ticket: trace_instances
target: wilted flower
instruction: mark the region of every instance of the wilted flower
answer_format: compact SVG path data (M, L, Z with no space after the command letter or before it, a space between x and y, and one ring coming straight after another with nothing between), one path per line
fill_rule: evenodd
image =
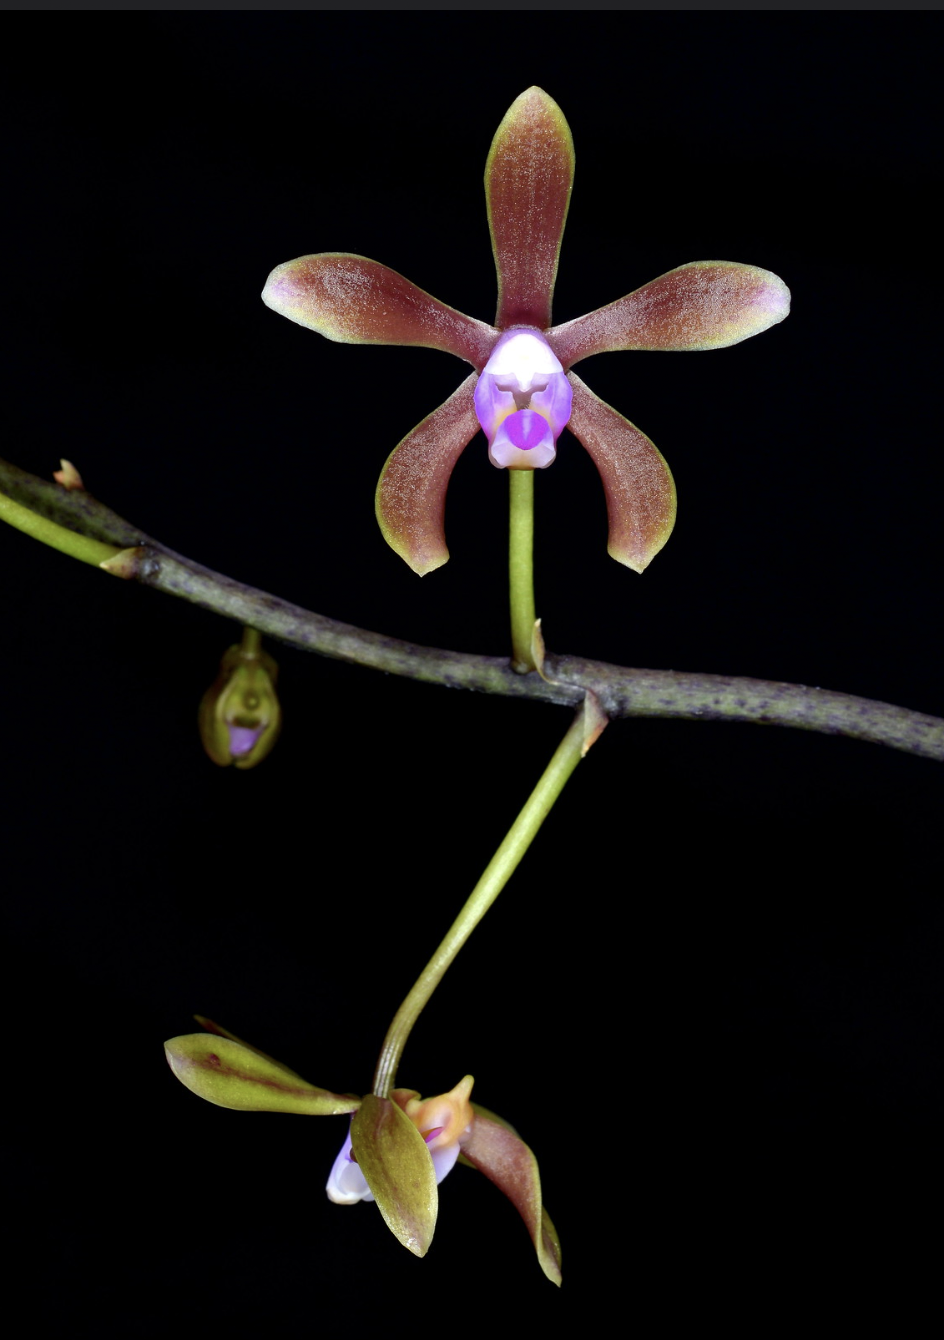
M529 1148L506 1122L469 1101L473 1080L467 1075L450 1093L424 1100L413 1090L395 1089L388 1100L371 1094L362 1099L317 1088L286 1067L209 1020L197 1017L210 1032L175 1037L165 1044L166 1059L177 1078L194 1093L219 1106L242 1111L273 1111L311 1115L353 1114L350 1132L333 1166L327 1188L330 1198L341 1205L374 1198L392 1233L417 1256L424 1256L432 1240L438 1211L438 1184L459 1159L483 1171L515 1204L532 1237L542 1269L553 1282L560 1284L560 1247L556 1232L543 1206L537 1162Z
M669 538L675 519L675 491L671 473L659 452L641 431L593 394L570 369L591 354L615 350L690 350L719 348L739 342L782 320L789 311L789 291L776 275L753 266L721 261L695 262L673 270L612 304L561 326L551 327L551 302L573 178L574 158L570 129L555 102L536 86L516 98L496 133L486 164L485 187L500 298L494 327L449 308L384 265L353 254L331 253L305 256L278 266L269 277L262 298L273 310L338 342L419 345L454 353L475 368L454 394L401 441L387 460L376 491L377 517L386 540L420 576L448 561L443 522L447 486L456 461L481 426L486 432L492 464L515 469L546 468L556 455L556 441L565 423L590 454L603 480L609 519L609 553L640 573Z

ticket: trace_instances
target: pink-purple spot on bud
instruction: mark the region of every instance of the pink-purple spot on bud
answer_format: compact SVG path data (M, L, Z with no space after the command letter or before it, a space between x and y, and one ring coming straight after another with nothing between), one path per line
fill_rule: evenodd
M230 753L232 757L240 757L249 753L254 747L265 726L262 722L257 726L250 728L227 723L230 737Z

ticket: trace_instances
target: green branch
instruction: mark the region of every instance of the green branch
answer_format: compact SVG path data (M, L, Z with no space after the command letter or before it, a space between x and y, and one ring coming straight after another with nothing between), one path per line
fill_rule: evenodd
M570 656L548 654L543 668L547 678L514 672L507 660L424 647L329 619L215 572L167 550L81 490L69 491L0 461L0 489L23 506L82 536L130 551L109 565L111 571L187 600L298 648L428 683L576 707L590 689L609 718L652 717L780 725L861 739L944 762L944 720L881 702L802 685L718 675L627 668Z
M63 526L26 506L0 491L0 519L43 543L80 561L99 566L117 556L121 551L117 548Z

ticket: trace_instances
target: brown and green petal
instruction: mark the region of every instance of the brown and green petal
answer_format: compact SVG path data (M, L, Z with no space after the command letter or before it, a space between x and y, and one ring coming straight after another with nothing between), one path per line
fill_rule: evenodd
M388 458L379 480L376 493L376 515L385 540L419 576L423 576L444 564L449 557L444 528L445 501L449 480L458 457L479 430L474 401L474 391L477 375L472 373L447 401L425 419L401 441Z
M488 1110L473 1103L475 1118L470 1136L462 1143L461 1159L477 1168L498 1186L513 1203L524 1220L537 1252L539 1263L546 1276L558 1286L561 1282L561 1252L559 1239L553 1224L543 1207L540 1179L537 1161L532 1151L509 1125Z
M723 348L754 336L783 320L789 312L790 291L778 276L758 267L722 261L688 263L671 271L617 301L547 332L548 342L566 369L590 355L608 351L635 350L690 351Z
M568 376L573 388L572 409L568 427L590 454L603 482L609 521L608 551L613 558L637 572L642 572L668 540L674 525L676 513L676 496L674 482L668 465L648 437L591 391L575 373L569 372Z
M496 131L486 165L485 178L488 215L499 289L496 325L501 331L520 324L544 330L550 325L552 300L561 241L567 214L574 175L574 151L569 127L558 105L541 89L533 86L515 100Z
M499 333L492 328L442 303L391 269L365 257L344 253L326 253L300 257L274 268L261 295L267 306L291 320L336 342L422 346L452 353L481 369Z

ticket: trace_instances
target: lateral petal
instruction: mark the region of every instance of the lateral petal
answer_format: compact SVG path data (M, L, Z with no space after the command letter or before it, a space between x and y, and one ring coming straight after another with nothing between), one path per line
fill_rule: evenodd
M502 331L519 324L545 329L550 325L552 296L556 277L559 252L573 183L574 153L570 130L560 108L541 88L531 87L514 101L495 134L486 164L485 177L488 217L496 266L499 294L496 324Z
M790 308L790 291L774 273L754 266L722 261L707 261L688 264L674 269L615 302L547 332L546 338L566 369L591 354L620 350L694 351L727 347L757 334L786 318Z
M289 319L337 342L414 345L450 352L482 369L499 334L492 328L444 304L391 269L375 261L354 254L326 253L306 256L281 264L270 273L261 297L267 306Z
M449 556L444 530L445 497L450 477L458 457L479 430L474 403L474 389L478 375L473 372L447 401L425 419L401 441L388 458L378 482L375 501L377 518L385 540L419 576L423 576L444 564Z
M608 552L617 561L641 573L666 542L674 526L676 511L676 496L674 482L667 463L645 434L593 393L577 375L571 372L567 374L574 390L572 408L568 427L590 454L603 481L609 520Z

